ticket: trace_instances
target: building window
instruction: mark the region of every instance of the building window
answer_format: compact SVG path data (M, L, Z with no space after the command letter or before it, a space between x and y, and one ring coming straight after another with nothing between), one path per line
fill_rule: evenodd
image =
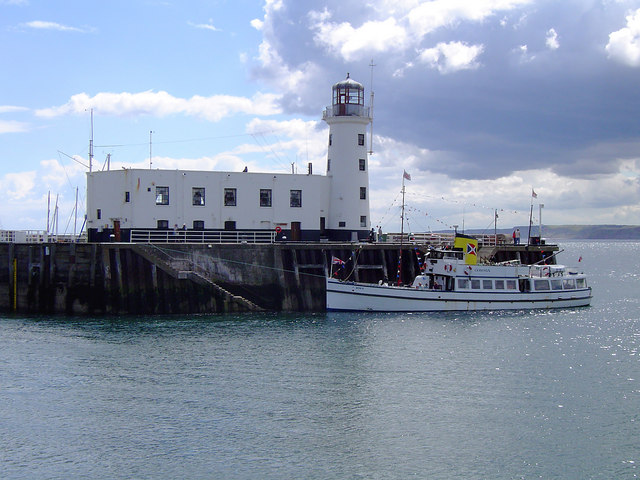
M366 187L360 187L360 199L366 199Z
M365 216L360 216L360 227L367 227L367 217Z
M365 171L365 166L366 164L365 159L359 159L359 170L361 171Z
M331 159L328 159L327 162L327 171L330 171L331 165Z
M271 207L272 205L272 190L270 189L260 189L260 207Z
M342 221L339 222L339 227L346 227L346 222Z
M168 221L169 220L157 220L157 228L160 229L167 229L169 228Z
M157 186L156 189L156 205L169 205L169 187L167 186Z
M101 209L97 209L96 215L97 217L97 219L101 219Z
M359 145L363 146L365 141L365 135L363 134L358 134L358 145Z
M125 193L125 203L129 203L130 201L130 193L131 192L127 191Z
M290 207L302 207L302 191L300 190L290 190Z
M193 223L193 230L200 230L200 231L204 230L204 221L202 220L194 220Z
M236 222L234 221L225 221L224 224L224 229L227 230L236 230Z
M193 187L192 190L192 205L197 206L204 206L205 204L205 188L201 187Z
M236 206L236 189L234 188L225 188L224 191L224 205L227 206Z
M329 134L329 146L333 145L332 144L332 134Z

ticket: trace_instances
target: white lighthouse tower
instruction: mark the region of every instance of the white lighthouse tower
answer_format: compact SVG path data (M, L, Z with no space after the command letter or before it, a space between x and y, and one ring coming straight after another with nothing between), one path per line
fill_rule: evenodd
M329 126L329 139L326 177L330 177L329 210L327 230L330 238L337 240L367 239L370 226L369 189L366 129L371 120L369 108L364 106L364 89L363 85L351 79L347 73L347 78L332 87L332 105L326 108L323 114L323 119Z

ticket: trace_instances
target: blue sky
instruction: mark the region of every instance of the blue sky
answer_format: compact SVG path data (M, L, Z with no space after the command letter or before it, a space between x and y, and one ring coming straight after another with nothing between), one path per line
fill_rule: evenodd
M92 108L94 117L94 169L101 169L110 154L111 168L134 167L149 168L149 134L152 130L152 167L215 170L287 172L314 163L314 173L325 172L328 129L321 119L322 110L331 102L331 85L349 74L375 93L374 152L370 160L372 222L388 231L399 228L399 194L403 169L413 177L406 187L410 230L439 230L455 224L492 230L494 209L499 209L499 227L528 224L532 188L536 191L534 214L537 222L538 203L544 203L543 222L550 224L640 224L640 128L640 0L382 0L365 3L353 0L115 1L107 2L0 0L0 190L5 200L0 205L0 229L46 229L48 191L59 202L59 232L72 232L76 187L82 216Z

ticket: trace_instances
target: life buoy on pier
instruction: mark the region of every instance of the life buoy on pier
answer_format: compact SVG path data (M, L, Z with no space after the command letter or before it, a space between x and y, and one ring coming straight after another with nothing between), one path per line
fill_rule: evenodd
M275 228L275 232L278 234L281 233L282 230L280 226L276 226Z

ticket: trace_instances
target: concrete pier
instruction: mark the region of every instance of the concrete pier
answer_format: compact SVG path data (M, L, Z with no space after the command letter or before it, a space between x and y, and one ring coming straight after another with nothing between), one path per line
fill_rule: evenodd
M323 311L325 307L325 276L331 272L333 256L343 261L345 265L335 265L335 275L341 278L376 283L380 280L397 281L400 245L385 243L291 243L270 244L196 244L66 243L0 243L0 311L36 314L131 314L216 313L242 311ZM480 250L480 254L498 261L518 259L526 263L532 263L557 250L555 246L502 246L494 250L489 247ZM420 269L420 245L404 244L402 250L401 281L410 282Z

